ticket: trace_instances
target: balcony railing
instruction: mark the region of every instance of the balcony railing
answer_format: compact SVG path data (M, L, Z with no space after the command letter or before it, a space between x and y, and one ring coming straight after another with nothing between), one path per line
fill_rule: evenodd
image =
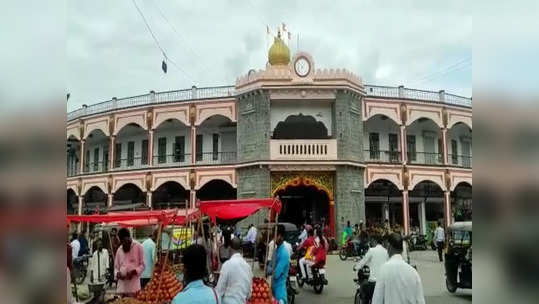
M205 99L231 97L235 97L235 86L218 86L214 87L194 88L161 92L150 93L136 96L117 99L115 98L78 109L67 113L67 122L81 117L136 106L201 99ZM394 98L404 98L469 107L472 107L472 99L465 97L443 92L429 91L398 87L369 85L365 85L367 96Z
M234 151L232 152L211 152L197 153L195 158L196 160L196 164L202 165L211 164L229 164L234 163L237 161L236 152Z
M408 152L407 156L408 160L408 163L413 164L439 165L443 164L443 157L442 153L424 152L416 152L414 153Z
M365 161L369 162L386 163L401 163L401 152L399 151L387 151L369 150L365 150L364 153L364 157Z
M450 165L466 168L471 168L472 166L472 156L467 155L463 155L449 154L448 156Z
M138 157L140 158L134 158L120 159L115 161L114 166L114 171L123 170L139 169L148 167L148 161L149 160Z
M80 167L78 165L74 167L68 167L67 170L67 177L70 177L75 176L79 174L79 169Z
M304 139L282 140L278 139L276 140L271 140L270 145L270 159L275 160L337 160L337 143L335 139L328 139L316 140Z
M176 166L180 166L191 165L191 154L175 154L173 155L157 155L153 157L153 167L161 167Z
M234 95L235 86L219 86L217 87L192 88L188 89L150 93L142 95L116 99L116 98L106 101L88 106L83 107L74 111L67 113L67 121L70 121L80 117L106 112L114 110L138 106L153 104L191 100L230 97Z
M98 173L107 172L108 170L108 166L109 166L108 162L89 162L84 168L84 172L85 174L90 173Z
M435 92L437 91L430 91L406 88L402 87L379 86L373 85L365 85L367 96L393 98L404 98L439 103L443 103L460 106L468 107L472 108L472 98L465 97L447 93L443 91Z

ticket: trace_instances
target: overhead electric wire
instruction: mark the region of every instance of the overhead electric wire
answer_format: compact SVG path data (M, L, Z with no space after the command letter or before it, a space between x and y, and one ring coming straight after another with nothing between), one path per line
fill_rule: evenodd
M172 29L176 34L181 42L191 54L194 57L196 57L198 63L202 65L202 72L208 71L209 67L209 66L204 64L203 62L204 62L194 49L187 43L187 41L180 33L174 25L165 15L158 5L155 0L153 0L153 3L157 10L161 16Z
M185 74L186 78L192 82L193 82L193 80L188 73L177 65L173 60L168 57L165 51L160 44L158 40L152 30L144 15L137 4L135 0L132 0L132 2L136 8L141 17L142 18L147 29L151 35L156 45L160 50L167 61L169 61L181 72Z
M455 63L438 70L432 73L426 75L411 82L412 86L414 84L418 84L426 82L449 73L462 70L462 68L466 68L470 66L471 66L471 57L467 57L463 59L462 59Z

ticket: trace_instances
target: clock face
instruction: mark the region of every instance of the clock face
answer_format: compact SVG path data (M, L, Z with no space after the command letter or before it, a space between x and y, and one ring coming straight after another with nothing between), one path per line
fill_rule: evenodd
M295 70L298 76L303 77L307 76L309 74L310 70L310 65L309 61L305 58L304 57L300 57L300 58L296 60L295 65Z

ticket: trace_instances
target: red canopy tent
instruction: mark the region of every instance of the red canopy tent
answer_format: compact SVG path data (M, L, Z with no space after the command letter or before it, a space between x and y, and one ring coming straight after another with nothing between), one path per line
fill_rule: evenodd
M190 220L195 220L200 215L197 209L184 210L172 209L168 209L164 210L138 211L123 212L119 212L104 214L82 215L67 215L67 223L73 222L108 223L116 223L122 226L129 227L133 227L163 223L163 225L175 224L176 225L181 225Z
M226 220L237 219L249 216L264 208L270 209L276 213L280 213L282 205L279 198L266 198L262 199L249 199L227 200L199 201L198 204L201 213L207 215L215 222L216 218Z

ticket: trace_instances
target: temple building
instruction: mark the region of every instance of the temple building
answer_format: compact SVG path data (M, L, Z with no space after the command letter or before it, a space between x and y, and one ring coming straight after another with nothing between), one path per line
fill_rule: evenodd
M426 234L432 222L442 219L446 225L455 220L471 218L472 158L472 99L443 92L435 92L408 88L368 85L357 75L345 69L317 68L315 59L307 52L292 53L278 35L268 52L268 62L264 70L252 70L238 77L234 86L196 88L164 92L153 92L136 97L117 98L78 109L67 114L67 213L92 213L97 211L148 208L194 207L197 200L279 196L283 203L283 211L279 216L279 221L296 223L328 221L332 234L340 233L347 221L373 223L388 221L403 228L407 234L413 226Z

